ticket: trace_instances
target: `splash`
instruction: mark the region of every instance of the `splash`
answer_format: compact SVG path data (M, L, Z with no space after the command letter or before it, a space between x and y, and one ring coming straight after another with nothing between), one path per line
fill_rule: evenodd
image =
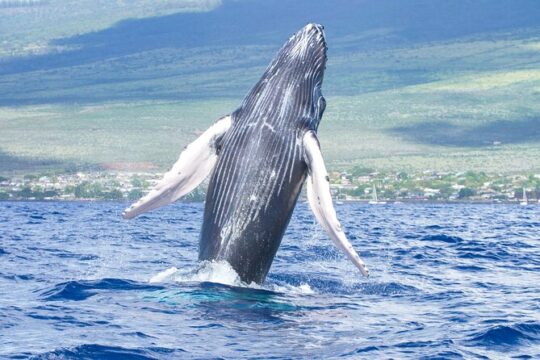
M168 268L152 277L149 281L151 283L156 283L170 281L182 283L189 282L209 282L232 286L243 287L258 287L256 283L248 284L242 281L237 273L227 261L203 261L194 269L180 270L175 267Z
M151 278L148 282L151 283L158 283L163 282L177 272L179 270L175 267L171 267L157 274Z
M316 293L311 287L308 283L303 283L296 286L289 284L270 284L266 285L265 289L270 290L276 292L289 294L294 295L311 295Z
M305 295L313 294L316 292L306 282L298 285L284 284L266 283L262 285L253 282L249 284L241 280L238 274L227 261L203 261L194 269L180 270L175 267L171 267L158 273L149 280L149 283L175 282L178 283L201 282L208 282L221 284L230 286L266 290L281 293Z
M198 267L194 271L190 271L186 273L177 273L174 279L177 282L209 282L222 284L231 286L246 287L250 286L250 285L242 281L237 273L227 261L205 261L200 263Z

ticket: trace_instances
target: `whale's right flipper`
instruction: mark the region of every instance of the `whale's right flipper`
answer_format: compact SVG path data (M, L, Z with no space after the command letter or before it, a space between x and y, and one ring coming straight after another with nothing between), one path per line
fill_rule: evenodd
M207 130L198 138L194 142L190 143L180 155L179 158L170 171L166 173L161 181L145 196L124 211L123 216L126 219L130 219L153 209L172 203L193 190L204 180L213 169L217 159L218 143L232 125L232 119L230 115L219 120Z
M347 256L358 268L365 277L369 276L369 272L366 265L353 248L342 229L333 206L330 189L328 176L316 134L312 131L308 131L303 137L304 153L305 161L308 167L309 174L307 180L307 195L310 206L318 222L328 234L336 246L342 250Z

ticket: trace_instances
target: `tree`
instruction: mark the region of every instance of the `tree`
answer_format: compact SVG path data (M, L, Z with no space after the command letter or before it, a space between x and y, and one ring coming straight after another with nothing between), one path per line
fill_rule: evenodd
M87 193L86 188L86 186L87 182L82 182L76 186L74 190L74 194L76 198L85 198Z
M407 173L403 171L402 171L397 174L397 180L400 181L408 180L409 178L409 177L408 173Z
M374 170L370 168L358 166L356 167L354 167L351 172L354 177L365 176L366 176L374 172Z
M28 198L33 196L34 195L32 190L29 186L22 188L18 195L22 198Z
M483 172L481 172L467 171L465 174L465 178L468 185L471 186L477 186L481 185L488 180L488 176Z
M467 198L475 195L475 193L474 189L473 189L465 187L461 189L460 190L458 194L458 198L463 199L463 198Z
M148 186L149 185L147 181L137 176L136 176L131 179L131 183L133 187L142 188L147 188Z
M117 189L114 189L113 191L107 192L101 194L103 199L106 200L121 200L123 199L123 195L121 191Z
M138 189L134 189L129 192L128 197L129 200L133 201L137 200L143 196L143 194L142 190Z

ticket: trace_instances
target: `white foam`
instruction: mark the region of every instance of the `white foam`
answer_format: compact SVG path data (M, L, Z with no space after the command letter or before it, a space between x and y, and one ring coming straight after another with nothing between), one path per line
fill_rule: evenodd
M149 281L149 283L157 283L162 282L178 271L179 270L175 267L171 267L159 273L152 277Z
M151 283L157 283L169 280L180 283L191 282L209 282L222 284L232 286L266 290L288 294L307 295L316 293L306 282L297 286L286 284L267 284L261 285L254 283L248 284L242 281L239 275L227 261L203 261L194 269L181 271L174 267L169 268L153 276L149 281Z
M195 268L180 271L175 267L171 267L158 273L149 280L149 283L158 283L170 280L176 282L210 282L233 286L260 288L256 283L247 284L240 279L240 277L227 261L203 261Z
M287 284L283 285L271 284L264 288L264 289L287 294L308 295L315 294L315 291L311 288L309 284L304 283L297 286Z
M240 277L227 261L204 261L194 270L184 273L179 273L174 277L174 281L179 282L210 282L233 286L240 286L245 287L248 285L241 281Z

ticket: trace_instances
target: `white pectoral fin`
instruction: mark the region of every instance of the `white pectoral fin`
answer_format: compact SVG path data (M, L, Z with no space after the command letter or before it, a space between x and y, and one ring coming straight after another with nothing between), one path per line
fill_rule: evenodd
M231 126L232 122L231 116L226 116L218 121L208 129L198 138L187 146L181 154L171 170L164 175L163 179L158 182L150 192L124 211L123 218L130 219L153 209L172 203L193 190L205 179L212 170L217 160L217 155L216 144L223 136Z
M342 229L336 215L331 196L329 180L317 137L313 131L308 131L303 137L304 154L309 173L307 180L307 195L310 206L318 222L328 234L336 246L343 251L346 255L358 268L365 277L369 276L369 272L366 265L353 248Z

